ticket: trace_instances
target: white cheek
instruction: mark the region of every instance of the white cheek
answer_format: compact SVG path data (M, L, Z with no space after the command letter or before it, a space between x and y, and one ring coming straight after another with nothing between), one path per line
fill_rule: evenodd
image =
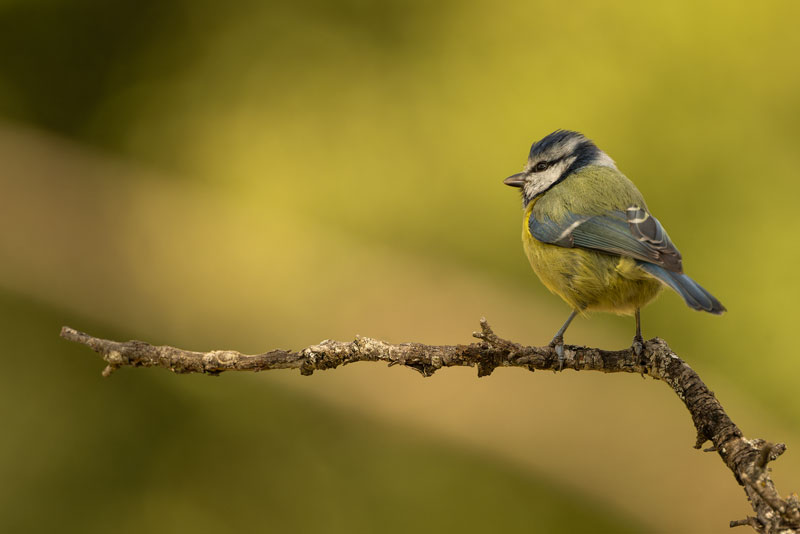
M525 184L525 193L527 198L532 198L543 192L558 179L562 172L559 165L544 172L533 174Z
M525 195L528 199L532 199L544 190L540 182L536 176L537 179L530 179L524 184Z
M566 167L565 163L562 162L548 169L544 174L543 178L543 182L548 187L552 184L559 179Z
M570 165L575 161L575 157L569 157L552 166L545 171L538 173L534 173L529 177L524 186L525 197L531 199L545 191L558 180Z

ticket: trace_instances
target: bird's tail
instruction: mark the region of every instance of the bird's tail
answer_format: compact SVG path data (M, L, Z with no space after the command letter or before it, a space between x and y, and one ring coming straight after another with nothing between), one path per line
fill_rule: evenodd
M696 310L700 310L715 314L720 314L727 310L717 299L706 290L685 274L669 271L657 265L641 262L637 262L641 268L670 287L683 297L687 305Z

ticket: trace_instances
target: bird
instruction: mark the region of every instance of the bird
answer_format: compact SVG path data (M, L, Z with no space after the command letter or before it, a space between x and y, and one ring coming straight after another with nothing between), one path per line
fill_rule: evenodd
M665 286L677 292L690 308L719 315L727 310L720 301L683 272L682 257L660 222L650 213L640 191L617 167L614 161L592 141L578 131L558 130L532 144L524 170L505 179L503 184L520 189L523 209L522 240L524 249L531 266L543 284L553 293L561 297L573 310L550 342L558 357L562 370L564 362L564 333L575 317L593 311L604 311L624 315L635 315L636 327L632 348L637 356L641 356L644 346L641 330L640 310L657 296Z

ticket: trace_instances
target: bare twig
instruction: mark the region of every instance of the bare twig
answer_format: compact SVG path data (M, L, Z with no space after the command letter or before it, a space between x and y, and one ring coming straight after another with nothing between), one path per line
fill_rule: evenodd
M483 318L480 331L473 334L480 341L467 345L449 345L435 346L416 343L392 344L370 338L358 337L352 342L325 341L298 351L276 350L257 355L246 355L233 351L194 352L167 346L155 346L139 341L118 342L97 338L68 327L62 328L61 337L86 345L100 354L107 363L102 376L107 376L120 367L162 367L177 373L204 373L216 375L226 371L259 371L277 369L298 369L305 375L359 361L384 361L390 365L404 365L428 377L445 366L477 366L479 376L489 376L496 367L522 367L531 370L558 370L559 358L552 348L524 346L498 337ZM786 499L780 497L770 477L767 465L785 451L785 445L769 443L760 439L746 439L699 376L658 337L646 342L643 356L637 356L633 350L609 351L585 347L565 346L563 369L647 374L668 384L688 408L697 431L695 447L699 449L707 440L712 442L711 451L716 451L744 488L756 516L730 522L730 527L748 525L760 533L800 533L800 501L795 493Z

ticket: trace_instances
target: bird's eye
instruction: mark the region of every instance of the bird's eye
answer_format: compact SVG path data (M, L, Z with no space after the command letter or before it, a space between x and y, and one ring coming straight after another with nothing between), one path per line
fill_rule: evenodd
M534 166L533 171L536 172L540 172L544 171L548 168L549 164L548 162L544 161L540 161Z

